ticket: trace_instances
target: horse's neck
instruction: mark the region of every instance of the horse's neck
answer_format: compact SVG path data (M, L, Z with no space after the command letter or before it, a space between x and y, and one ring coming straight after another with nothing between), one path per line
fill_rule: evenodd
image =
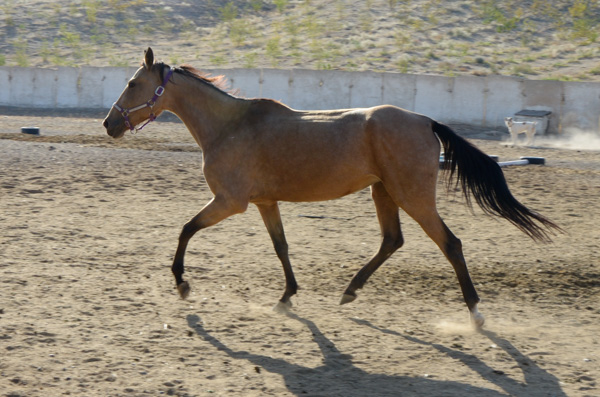
M245 114L248 106L248 101L228 95L215 88L201 82L187 81L178 87L179 89L175 99L168 110L174 113L181 119L203 151L218 139L228 125Z

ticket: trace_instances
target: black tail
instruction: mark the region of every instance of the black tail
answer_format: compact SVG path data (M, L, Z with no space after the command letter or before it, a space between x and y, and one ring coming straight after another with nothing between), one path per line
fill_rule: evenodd
M554 230L561 231L560 227L541 215L529 209L514 198L509 189L503 173L498 164L487 155L458 135L447 126L434 121L432 129L441 141L444 148L444 169L449 170L449 183L456 174L457 181L456 185L460 184L468 205L471 205L470 192L484 212L502 217L506 219L533 239L546 242L551 240L548 233Z

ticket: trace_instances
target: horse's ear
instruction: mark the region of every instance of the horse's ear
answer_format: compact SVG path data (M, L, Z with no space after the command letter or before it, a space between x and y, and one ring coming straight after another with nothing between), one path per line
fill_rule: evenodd
M151 68L154 63L154 55L152 50L149 46L147 50L145 50L145 56L144 65L148 70L151 69Z

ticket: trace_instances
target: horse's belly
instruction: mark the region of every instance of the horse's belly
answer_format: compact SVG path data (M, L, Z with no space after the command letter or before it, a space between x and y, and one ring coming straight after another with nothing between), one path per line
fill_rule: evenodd
M345 178L328 178L308 180L301 180L283 181L280 183L265 187L252 201L260 201L264 200L275 201L302 202L321 201L336 199L363 189L379 181L379 178L373 175L365 175L361 177Z

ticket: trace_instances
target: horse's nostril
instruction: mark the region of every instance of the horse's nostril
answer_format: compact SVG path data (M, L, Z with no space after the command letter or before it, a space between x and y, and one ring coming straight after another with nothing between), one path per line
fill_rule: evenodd
M106 128L108 128L108 121L105 119L103 123L103 126Z

